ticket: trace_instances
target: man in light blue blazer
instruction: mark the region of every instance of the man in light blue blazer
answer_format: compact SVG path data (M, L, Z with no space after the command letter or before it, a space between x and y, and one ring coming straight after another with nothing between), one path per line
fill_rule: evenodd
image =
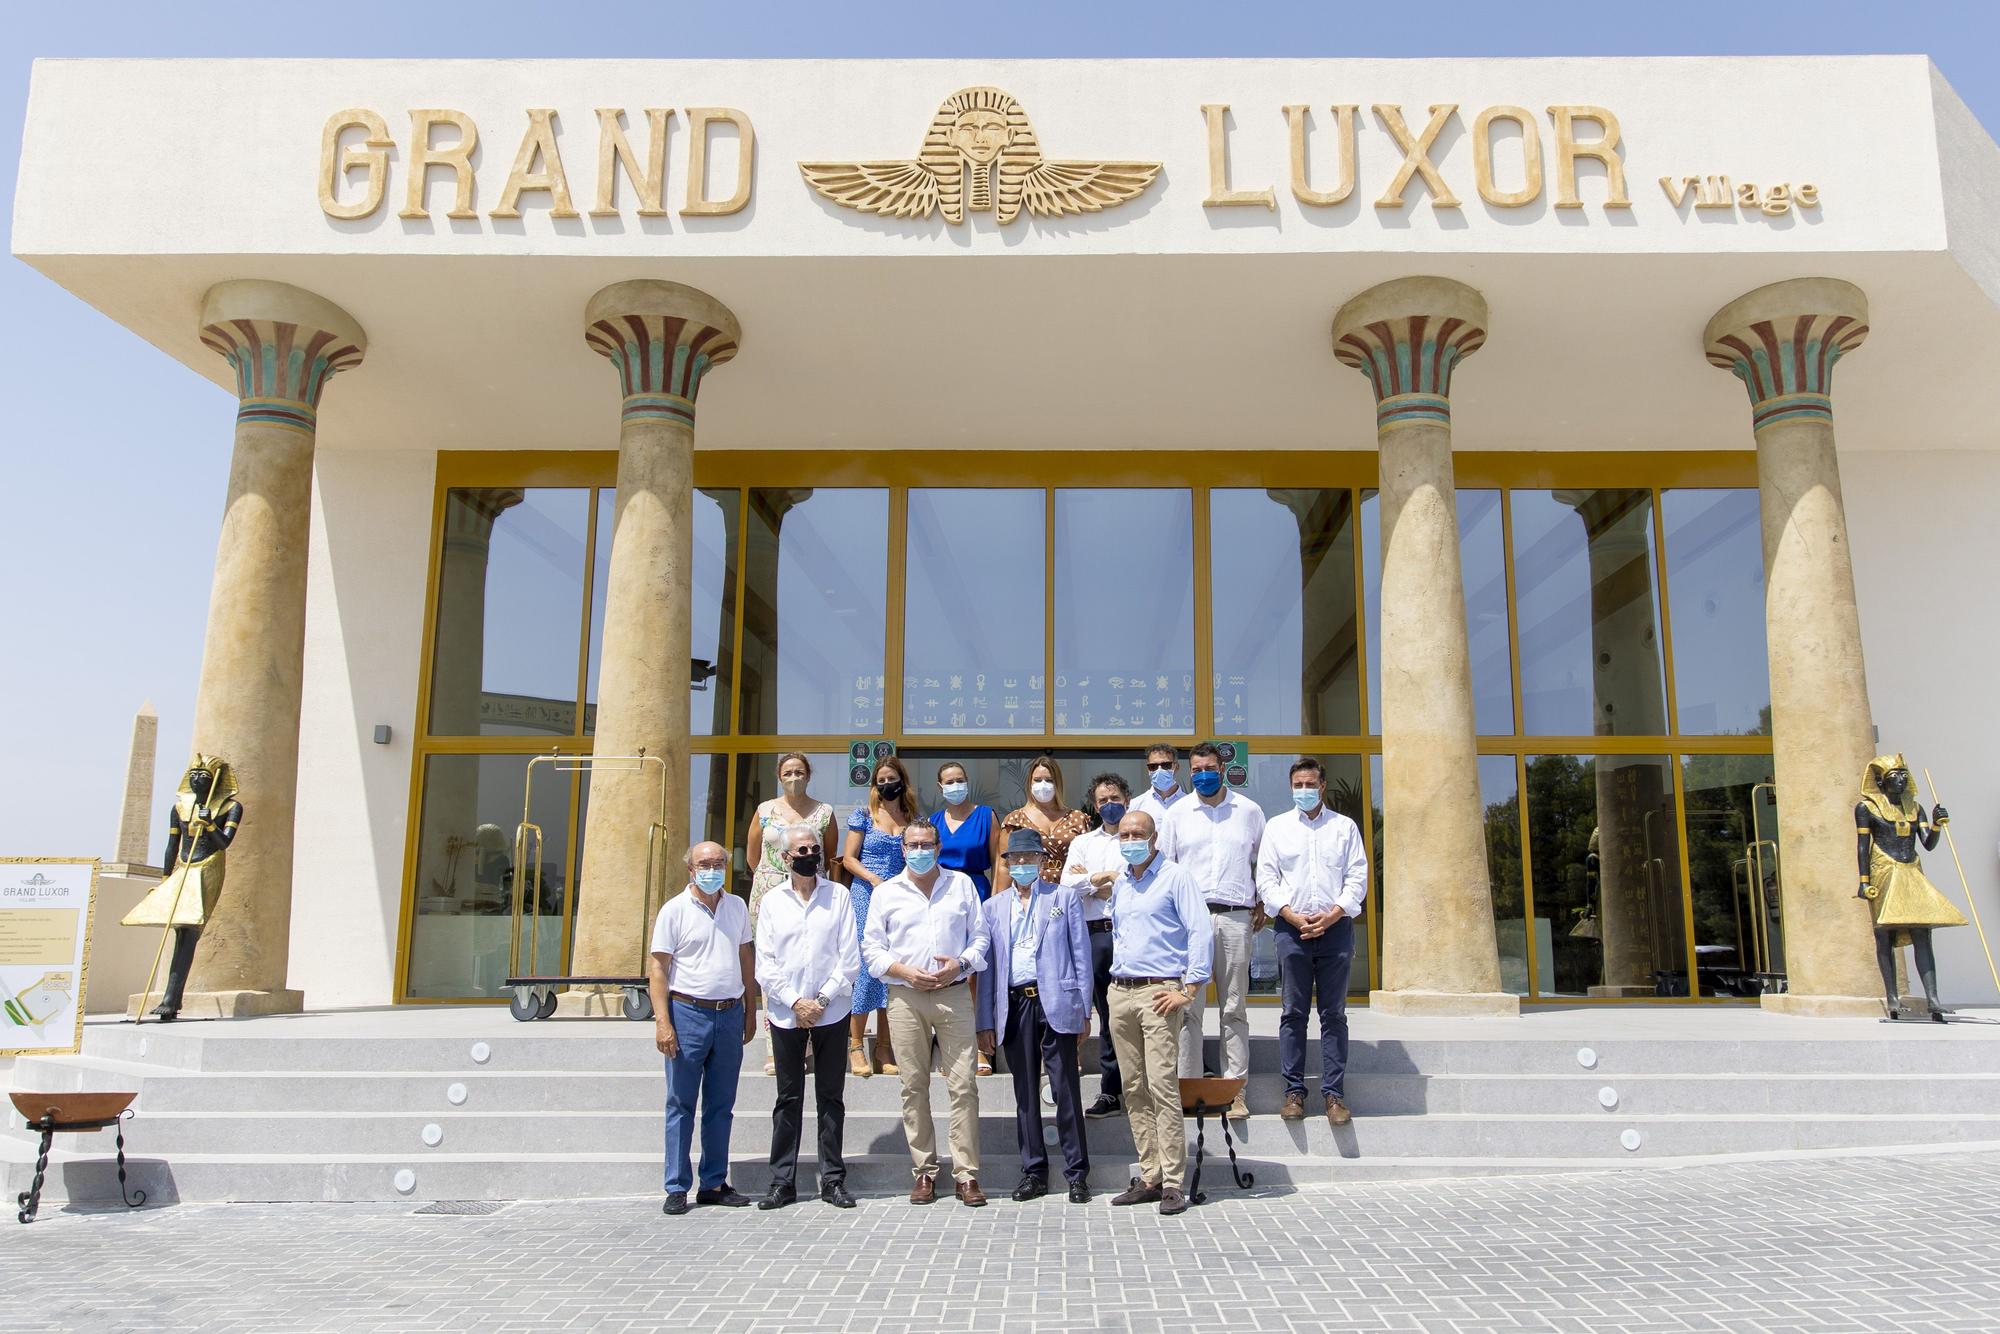
M1013 830L1003 853L1008 879L982 906L993 947L978 989L975 1023L980 1050L990 1055L997 1045L1004 1045L1017 1104L1017 1133L1024 1175L1012 1198L1027 1202L1047 1193L1048 1165L1039 1099L1041 1071L1046 1070L1055 1106L1070 1203L1087 1204L1089 1167L1079 1064L1079 1038L1088 1020L1093 975L1087 925L1078 890L1041 880L1042 843L1035 830Z

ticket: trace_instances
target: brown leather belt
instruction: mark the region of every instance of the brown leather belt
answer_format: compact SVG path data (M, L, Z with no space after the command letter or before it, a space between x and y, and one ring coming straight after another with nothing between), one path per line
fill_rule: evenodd
M741 997L731 998L724 1000L714 1000L699 998L676 991L670 991L670 1001L678 1001L702 1009L716 1011L725 1010L739 1004Z
M1125 989L1134 989L1153 986L1164 986L1179 987L1183 985L1182 979L1175 977L1131 977L1115 976L1110 979L1110 986Z

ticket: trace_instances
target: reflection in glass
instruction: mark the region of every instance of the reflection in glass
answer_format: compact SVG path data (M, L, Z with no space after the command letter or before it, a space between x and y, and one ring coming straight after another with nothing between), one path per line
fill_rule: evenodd
M1480 735L1504 735L1514 733L1512 688L1500 492L1493 490L1459 490L1456 495L1462 579L1477 730ZM1361 514L1367 637L1370 732L1380 734L1381 702L1381 531L1378 493L1363 492Z
M1236 791L1259 804L1267 819L1295 809L1290 796L1290 765L1301 756L1296 751L1253 753L1249 766L1249 783ZM1325 801L1333 810L1362 825L1360 770L1360 755L1321 755L1316 756L1325 768ZM1263 931L1253 936L1250 969L1250 990L1253 995L1280 995L1275 932ZM1355 949L1348 989L1349 996L1364 996L1370 988L1369 945L1370 916L1375 912L1372 886L1355 927Z
M1042 490L911 489L908 498L903 727L906 732L1043 733L1044 727L1046 493Z
M1668 731L1654 560L1651 492L1644 490L1512 491L1515 577L1525 733L1532 735L1659 736Z
M1186 490L1056 490L1055 495L1055 732L1064 733L1130 732L1187 735L1194 730L1194 682L1191 493ZM1141 571L1143 598L1130 596Z
M1553 961L1553 994L1616 997L1687 995L1685 936L1678 839L1671 770L1659 756L1532 756L1527 763L1530 839L1538 938L1551 940Z
M447 493L441 543L429 731L434 735L575 735L578 635L581 629L589 495L588 489L455 488Z
M690 733L695 736L728 732L729 687L735 614L738 494L734 489L701 488L694 490L690 614ZM585 732L593 731L612 538L615 528L615 490L607 487L599 491L593 575Z
M1764 598L1764 574L1758 492L1754 489L1663 490L1661 499L1674 644L1674 667L1679 731L1690 734L1770 734L1769 688Z
M1343 489L1214 490L1211 492L1211 577L1216 730L1223 735L1298 733L1313 735L1355 735L1360 729L1351 492Z
M689 780L686 790L689 838L685 847L665 849L665 860L657 872L662 895L669 896L684 887L688 878L685 860L687 850L700 841L715 841L727 847L726 808L728 757L695 753L689 757ZM578 775L579 794L576 849L572 862L570 884L576 887L575 897L580 901L583 890L581 871L583 835L588 826L591 782L587 769ZM739 872L730 879L732 891L747 895L749 880ZM574 903L569 907L572 933L577 915ZM669 801L677 784L669 777ZM650 917L643 928L650 935Z
M1519 995L1529 995L1529 958L1520 837L1519 808L1515 761L1512 756L1479 756L1478 770L1486 838L1487 860L1502 990ZM1546 970L1548 954L1546 941L1537 938L1536 961ZM1540 979L1546 989L1547 975Z
M751 734L810 735L877 734L883 725L888 495L884 489L754 489L750 494L746 549L741 731Z
M527 879L515 862L516 832L521 822L528 755L432 755L425 763L406 994L421 998L462 998L502 995L510 954L511 904L516 891L527 892ZM534 931L540 947L534 959L528 956L530 926L524 922L521 967L549 972L560 970L563 946L563 899L574 849L569 831L571 778L542 765L536 769L531 820L541 828L541 894Z
M1776 803L1770 756L1689 756L1682 758L1687 814L1687 843L1698 968L1702 995L1757 996L1769 989L1784 969Z

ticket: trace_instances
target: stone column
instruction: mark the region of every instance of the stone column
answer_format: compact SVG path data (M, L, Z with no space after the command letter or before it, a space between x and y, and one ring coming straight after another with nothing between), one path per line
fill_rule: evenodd
M236 772L246 819L228 854L225 889L199 944L182 1018L231 1017L301 1010L302 993L286 989L309 527L317 405L330 376L361 363L365 333L346 312L310 292L272 281L241 280L219 283L205 295L201 315L201 340L232 364L240 400L192 730L193 749L229 760Z
M152 827L158 716L151 702L147 700L135 715L114 860L102 869L109 874L159 877L163 872L149 863L150 832Z
M1762 997L1765 1008L1796 1015L1880 1015L1871 913L1857 891L1853 813L1862 772L1874 749L1850 551L1842 502L1830 400L1832 366L1867 337L1865 293L1843 280L1805 277L1755 289L1724 307L1709 322L1703 338L1709 362L1738 376L1749 390L1757 455L1766 578L1766 612L1788 993Z
M669 792L660 878L669 893L681 887L687 837L694 404L704 373L735 356L740 340L739 322L725 306L699 290L666 281L636 279L602 289L587 304L585 341L618 369L623 397L612 543L608 570L594 750L602 756L657 755L667 760ZM648 833L659 814L657 780L636 769L593 771L571 969L575 975L639 976L643 971ZM575 989L561 1002L566 1013L616 1013L619 993Z
M1519 999L1502 990L1487 863L1457 525L1448 394L1453 367L1484 344L1487 307L1478 292L1450 279L1416 276L1381 284L1348 301L1336 314L1332 333L1336 358L1366 375L1375 389L1380 456L1382 737L1384 750L1384 879L1396 887L1383 905L1383 990L1371 992L1370 1006L1386 1014L1516 1014Z

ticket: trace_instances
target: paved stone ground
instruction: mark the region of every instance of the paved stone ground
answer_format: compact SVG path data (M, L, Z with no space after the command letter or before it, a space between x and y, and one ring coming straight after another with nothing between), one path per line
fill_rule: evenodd
M1199 1330L1991 1330L2000 1325L2000 1153L1737 1164L1650 1172L1376 1184L1240 1194L1226 1187L1183 1217L1050 1200L972 1211L947 1201L926 1209L875 1197L850 1214L808 1202L776 1214L709 1209L666 1220L654 1199L512 1204L487 1217L415 1216L413 1204L198 1205L138 1213L52 1211L30 1227L0 1231L0 1330L431 1330L666 1329L707 1331L1107 1331L1170 1334Z

